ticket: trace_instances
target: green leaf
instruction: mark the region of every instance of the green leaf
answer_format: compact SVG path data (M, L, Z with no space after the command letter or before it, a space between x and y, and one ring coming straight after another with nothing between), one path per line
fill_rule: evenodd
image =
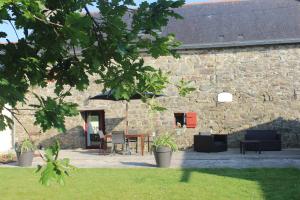
M187 82L182 79L182 81L181 79L178 86L177 84L178 92L179 90L179 95L184 97L189 94L196 90L197 89L191 86L190 85L191 81L189 81Z
M78 115L77 104L68 102L64 102L62 99L58 99L49 97L45 98L41 97L36 94L34 94L38 100L39 101L39 105L31 105L34 107L38 109L35 113L35 117L36 119L34 124L36 125L40 125L43 131L49 130L49 129L53 127L57 129L61 133L66 131L64 123L66 115L67 116L69 117ZM68 91L67 93L63 93L63 97L68 96Z
M0 31L0 38L6 38L7 36L8 35L4 32Z
M42 166L41 165L37 165L37 169L36 169L35 173L39 173L42 169Z
M9 85L9 81L7 79L3 78L1 78L0 81L0 85L7 85L5 86Z
M14 128L12 127L13 125L13 120L9 117L0 113L0 132L1 130L5 130L5 129L8 125L10 128ZM0 106L0 110L2 110L1 108Z
M178 149L175 139L168 133L164 133L166 134L162 134L155 138L154 138L153 142L153 146L156 148L161 147L168 147L172 149L172 151L176 151Z
M88 31L91 26L92 22L90 18L83 15L79 13L71 13L66 16L66 19L65 24L63 30L63 31L70 40L70 44L77 46L84 47L88 45L89 44L89 40Z
M11 0L0 0L0 9L6 4L10 3L11 2L13 1Z
M65 185L65 176L69 176L71 170L72 172L75 168L75 167L69 164L69 159L63 158L65 159L59 159L58 156L60 149L60 145L58 141L56 140L55 142L50 148L46 149L45 154L46 164L43 166L38 165L36 172L37 173L41 173L41 176L39 181L42 185L49 186L52 182L56 182L61 185Z

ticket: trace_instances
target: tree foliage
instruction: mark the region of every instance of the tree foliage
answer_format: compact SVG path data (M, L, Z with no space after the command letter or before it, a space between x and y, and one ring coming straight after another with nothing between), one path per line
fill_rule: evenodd
M155 58L168 55L179 56L174 49L180 44L172 34L162 35L161 31L171 18L180 19L181 17L174 10L184 4L184 0L158 0L152 3L144 2L137 6L132 0L0 0L0 24L6 23L12 26L18 39L17 43L7 40L8 35L4 30L0 30L0 38L6 39L7 43L0 43L0 111L5 108L10 111L16 119L17 109L18 104L27 104L26 95L34 87L46 88L50 83L55 85L53 92L56 96L46 96L39 94L34 94L37 100L37 104L29 104L35 111L35 125L39 125L43 132L53 127L61 132L65 131L64 121L66 116L73 116L77 114L76 103L66 102L65 97L72 95L71 91L77 90L84 91L90 83L89 77L97 77L95 83L103 86L103 92L112 89L115 98L129 100L133 95L150 93L159 94L164 90L169 82L167 75L153 66L145 65L144 60L141 56L141 51ZM41 174L40 183L47 185L53 180L63 184L64 178L72 167L67 159L58 160L59 144L57 143L46 151L45 158L46 165L37 169ZM0 130L11 124L12 120L0 112ZM150 107L160 112L165 109L144 95L143 101L149 102ZM179 91L185 95L189 93L192 89L183 89L188 85L181 81ZM92 13L89 9L91 5L97 8L97 13ZM24 37L19 37L17 30L23 31ZM13 109L4 107L9 104Z
M14 43L7 40L7 44L0 44L0 111L8 104L15 108L18 103L26 104L25 96L32 86L47 87L50 81L55 81L55 87L54 92L58 98L48 97L42 97L35 95L40 105L34 105L36 119L35 124L39 124L44 132L53 127L61 131L65 131L64 117L74 115L75 104L64 102L65 95L65 90L74 88L80 91L85 90L90 83L89 76L97 76L96 83L104 85L104 90L113 89L115 97L129 100L131 96L137 93L151 92L158 93L162 91L168 82L163 73L152 66L145 65L140 53L144 52L156 58L160 56L169 55L178 56L174 50L179 44L172 34L166 35L159 34L167 24L170 18L182 18L173 10L183 5L184 0L161 0L151 3L144 1L137 7L133 0L39 0L35 1L27 0L2 0L0 4L0 23L7 23L12 25L14 29L23 30L25 37L19 37L18 42ZM89 8L92 4L98 9L98 13L90 13ZM4 116L0 115L0 129L4 128ZM7 38L7 33L1 29L0 37Z
M176 86L178 90L179 94L179 95L184 97L196 90L196 88L195 88L191 86L190 87L191 81L184 81L182 78Z
M45 151L45 160L46 164L42 166L38 164L38 169L37 167L36 173L41 173L41 176L39 181L42 185L49 186L53 181L59 183L60 185L64 185L65 183L65 178L66 176L70 176L70 171L74 170L75 168L74 166L70 165L70 160L67 158L60 159L58 158L60 149L60 145L58 141L57 140L54 144Z

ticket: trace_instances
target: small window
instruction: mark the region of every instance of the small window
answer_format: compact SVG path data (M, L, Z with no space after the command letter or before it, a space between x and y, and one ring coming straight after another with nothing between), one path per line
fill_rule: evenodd
M178 128L182 128L185 124L185 113L174 113L175 121L175 127Z
M182 127L191 128L196 128L197 124L197 113L195 112L188 112L186 113L174 113L175 122L174 126L176 127L174 128L184 128Z

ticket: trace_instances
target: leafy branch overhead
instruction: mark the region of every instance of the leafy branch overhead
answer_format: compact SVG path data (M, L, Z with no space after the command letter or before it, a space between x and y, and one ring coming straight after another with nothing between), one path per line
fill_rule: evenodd
M77 108L77 104L68 102L64 102L62 99L47 97L48 98L41 97L36 94L34 94L37 99L38 99L39 103L40 104L34 104L30 106L37 108L37 110L35 113L35 125L40 125L43 131L45 131L53 127L57 129L61 132L65 132L64 117L66 116L70 117L72 116L76 116L78 112L76 106Z
M0 30L0 37L8 40L6 44L0 43L0 111L7 104L15 108L18 103L27 104L25 96L33 85L44 88L54 81L54 92L58 97L42 97L35 95L39 103L34 106L36 119L35 124L40 125L44 132L53 126L63 133L65 129L64 122L65 116L72 116L76 114L75 104L64 102L64 89L69 88L84 91L90 83L89 76L97 77L96 83L104 85L104 90L111 89L115 91L115 97L129 100L131 96L137 93L152 92L158 94L165 88L168 81L164 73L151 66L145 65L139 53L144 52L156 58L166 55L178 56L174 50L179 44L173 34L165 35L160 34L163 28L171 18L182 18L173 10L183 5L184 1L160 0L152 3L144 2L136 6L133 0L115 0L111 1L103 0L39 0L35 1L21 0L2 0L0 4L0 24L5 23L11 25L13 29L23 31L24 38L15 33L19 39L17 43L9 42L6 31ZM9 120L0 115L0 130ZM91 5L98 9L97 13L92 13L89 9Z
M0 38L5 39L7 43L0 43L0 110L7 109L19 123L15 115L18 104L28 104L26 97L33 87L45 88L51 84L47 89L53 88L53 96L42 96L38 94L34 94L37 100L36 104L29 104L35 111L35 125L39 125L43 131L53 128L57 129L61 132L65 132L65 116L75 116L78 112L74 103L66 102L66 97L71 96L74 90L83 91L90 85L89 77L96 77L96 83L102 85L104 90L113 89L115 98L129 100L134 95L149 92L159 95L169 82L166 74L152 66L145 65L140 53L146 53L155 58L167 55L179 56L174 49L180 44L172 34L166 35L160 34L171 18L179 19L181 18L174 10L184 4L184 0L158 0L152 3L144 2L136 6L133 0L34 0L0 0L0 24L6 24L11 26L18 41L12 42L8 40L9 34L4 30L0 30ZM47 164L39 166L37 171L41 173L40 183L48 186L52 180L64 185L65 178L73 168L70 164L68 159L58 159L59 142L45 151L45 156L41 156ZM12 125L12 119L0 113L0 130L4 129L6 125ZM145 95L143 100L151 105L154 110L165 110ZM92 14L89 9L93 5L98 11ZM18 31L23 31L22 36L18 35ZM12 109L5 108L8 104ZM181 94L190 92L186 91Z

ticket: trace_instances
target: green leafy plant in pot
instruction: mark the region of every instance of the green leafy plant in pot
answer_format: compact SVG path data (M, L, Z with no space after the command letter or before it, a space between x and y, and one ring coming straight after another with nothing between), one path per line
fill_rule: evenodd
M32 164L33 159L34 155L34 152L36 148L34 144L29 139L25 139L20 143L18 144L17 142L16 147L16 152L18 160L18 162L19 166L26 167L31 166Z
M171 135L167 133L167 134L160 135L154 139L153 144L153 150L157 166L160 167L167 168L169 167L171 162L172 152L176 151L177 149L177 145L175 140Z

